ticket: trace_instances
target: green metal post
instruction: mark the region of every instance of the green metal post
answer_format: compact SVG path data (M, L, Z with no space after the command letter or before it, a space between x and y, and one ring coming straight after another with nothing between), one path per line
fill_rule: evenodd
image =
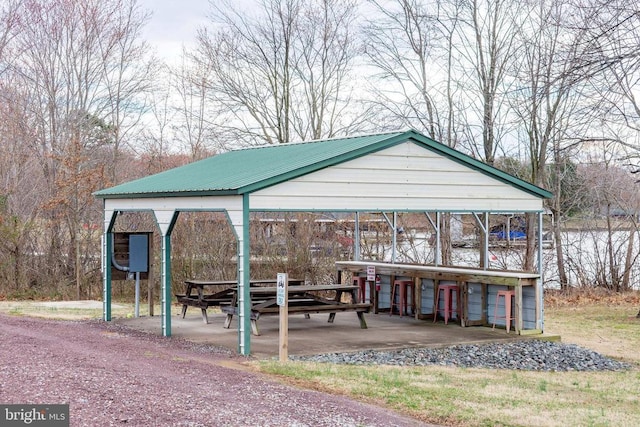
M249 194L243 194L242 235L239 240L238 249L238 294L240 297L238 302L239 314L238 330L239 342L239 353L243 355L249 355L251 351L251 308L250 285L250 248L250 236Z
M103 248L103 299L103 320L108 321L112 321L112 279L111 270L113 246L111 230L112 230L117 216L117 212L110 212L111 218L107 218L107 213L105 210L105 223L108 223L104 230L102 246Z
M171 336L171 300L172 296L171 281L171 234L177 220L178 211L172 212L154 212L161 232L161 312L162 334L167 337Z
M171 259L170 255L171 251L171 238L170 234L162 236L161 252L162 254L161 266L162 264L161 281L162 288L161 293L161 302L162 332L163 336L167 337L171 336Z

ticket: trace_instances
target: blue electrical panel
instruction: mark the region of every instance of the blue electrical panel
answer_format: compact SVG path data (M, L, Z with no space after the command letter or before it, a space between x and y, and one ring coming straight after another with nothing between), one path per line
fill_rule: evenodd
M148 251L149 253L148 234L131 234L129 237L129 272L148 272L149 260Z

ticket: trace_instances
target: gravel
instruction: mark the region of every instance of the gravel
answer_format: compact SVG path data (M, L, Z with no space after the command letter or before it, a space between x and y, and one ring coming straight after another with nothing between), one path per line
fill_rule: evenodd
M472 368L483 368L540 371L610 371L629 370L632 366L626 363L608 358L598 353L575 345L532 339L501 343L478 345L458 345L442 348L413 348L394 351L374 351L370 350L348 353L336 353L308 356L297 356L290 359L340 364L371 365L422 366L430 365L453 366Z
M70 427L132 426L137 427L179 426L280 427L388 426L409 427L427 425L422 422L385 408L363 403L341 396L301 389L249 370L242 362L247 359L220 348L136 331L108 322L84 322L58 321L0 315L0 402L7 404L69 404Z

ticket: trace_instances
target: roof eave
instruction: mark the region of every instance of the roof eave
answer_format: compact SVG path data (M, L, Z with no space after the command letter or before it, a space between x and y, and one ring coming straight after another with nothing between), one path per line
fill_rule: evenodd
M227 190L214 190L192 191L168 192L138 193L120 193L106 194L94 193L94 197L102 199L136 199L159 198L191 197L196 197L238 195L243 193L235 189L229 189Z

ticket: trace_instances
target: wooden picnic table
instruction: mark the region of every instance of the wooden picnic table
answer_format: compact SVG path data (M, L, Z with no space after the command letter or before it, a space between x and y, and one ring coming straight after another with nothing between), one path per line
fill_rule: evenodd
M201 308L203 320L208 325L207 307L218 307L231 304L234 296L234 290L237 286L237 281L233 280L221 281L214 281L191 279L185 280L185 294L175 294L177 301L182 304L182 318L184 318L188 307L191 306ZM277 279L252 279L249 286L254 286L275 285ZM303 284L304 280L294 279L290 279L289 283L293 285L298 285ZM205 295L205 287L213 287L216 291ZM195 288L197 295L192 295Z
M363 314L370 311L371 304L358 302L358 287L353 285L336 284L334 285L288 286L288 314L304 314L308 317L310 313L329 312L328 322L332 324L338 311L355 311L359 320L361 329L366 329L367 325ZM277 304L277 287L251 287L249 291L251 302L251 313L250 313L252 333L260 336L257 321L261 315L278 315L281 309ZM228 329L234 315L239 313L237 304L238 298L237 289L234 290L231 304L222 306L221 310L228 315L223 326ZM343 302L343 295L348 295L348 302Z

